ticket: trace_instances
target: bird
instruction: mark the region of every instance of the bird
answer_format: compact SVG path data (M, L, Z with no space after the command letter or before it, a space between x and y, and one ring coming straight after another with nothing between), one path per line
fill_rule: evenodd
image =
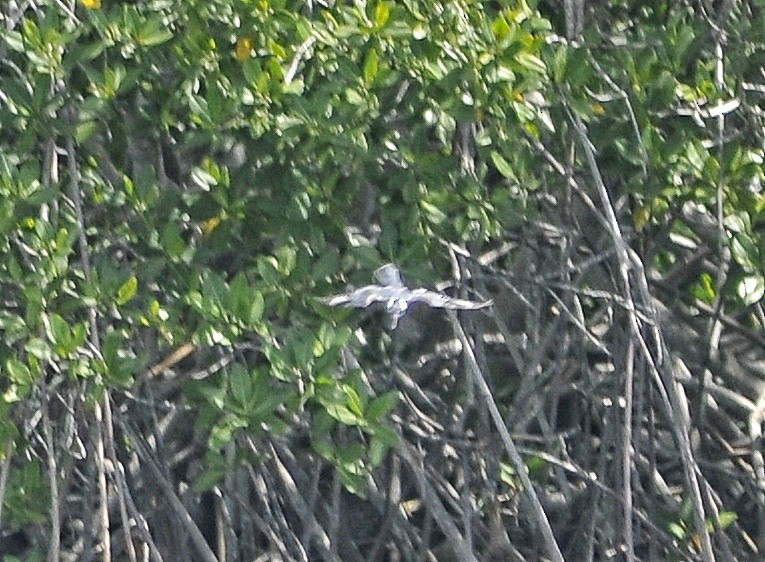
M343 307L365 308L377 302L384 302L390 321L390 329L395 329L399 320L406 312L409 306L414 302L422 302L431 307L455 310L476 310L488 307L494 303L490 300L478 302L462 299L453 298L443 294L422 288L410 289L404 285L399 269L395 264L388 263L374 270L373 276L379 284L367 285L351 291L322 298L321 300L330 306Z

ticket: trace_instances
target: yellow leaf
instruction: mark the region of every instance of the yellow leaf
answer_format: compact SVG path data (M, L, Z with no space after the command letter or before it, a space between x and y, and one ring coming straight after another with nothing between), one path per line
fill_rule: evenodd
M235 55L238 61L242 62L250 58L253 45L252 39L248 37L243 37L237 40L235 51Z
M82 5L87 9L89 10L93 10L100 9L101 7L101 0L81 0Z
M214 216L202 222L200 226L202 232L204 236L208 236L219 226L223 219L219 216Z
M634 223L634 227L636 232L641 232L648 224L651 218L651 209L645 205L641 205L636 208L633 215Z
M122 306L134 298L137 292L139 283L136 277L132 276L118 289L115 301L118 306Z
M375 9L375 24L378 28L382 28L388 21L390 17L390 5L385 2L379 2Z

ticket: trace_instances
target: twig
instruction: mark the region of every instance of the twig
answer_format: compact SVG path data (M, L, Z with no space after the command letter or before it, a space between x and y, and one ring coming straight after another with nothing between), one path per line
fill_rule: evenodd
M499 433L505 449L520 479L525 492L534 512L537 523L541 531L548 556L555 562L565 562L546 515L528 474L526 466L512 439L494 399L491 391L487 384L474 355L469 341L454 311L448 310L447 312L452 325L462 344L469 368L468 372L477 386L481 396L486 403L492 420Z
M424 473L419 455L410 444L401 438L396 450L397 454L409 467L415 478L423 502L428 508L428 513L432 515L459 559L465 562L478 562L470 549L438 497L433 490Z
M752 453L752 466L754 470L757 487L757 499L759 522L757 540L757 545L760 552L765 551L765 462L761 449L754 447ZM765 388L761 393L753 411L751 413L748 420L748 425L749 435L753 442L762 439L762 425L765 420Z
M625 544L627 562L634 562L635 558L634 547L634 539L632 519L633 505L632 474L632 457L633 445L632 438L633 424L632 420L633 408L635 345L633 338L629 338L627 342L627 351L625 360L624 395L625 399L624 414L624 421L622 429L622 475L624 540Z
M111 562L111 549L109 533L108 492L107 486L104 438L104 405L108 409L109 394L106 390L103 405L97 401L94 407L94 415L96 423L96 459L99 495L101 499L99 512L100 526L100 531L103 553L102 559L106 562ZM69 136L66 140L66 150L67 154L70 188L70 196L75 210L75 214L78 230L78 239L80 251L80 258L86 282L91 283L92 275L82 202L73 138ZM90 326L89 338L94 349L100 357L101 352L97 321L97 312L95 306L89 306L88 311Z
M148 467L158 485L162 491L164 497L169 503L173 511L189 534L192 542L203 562L219 562L201 532L199 528L183 504L176 494L172 484L166 479L162 471L156 463L144 441L143 437L131 428L128 423L117 417L117 422L125 433L130 436L131 441L139 456L144 462L144 466Z
M284 77L285 84L288 85L293 81L299 65L301 61L306 55L308 51L317 39L315 36L310 36L300 44L296 50L292 61Z
M105 418L106 440L106 448L113 467L113 476L116 482L116 491L122 528L125 538L127 550L130 562L137 562L135 547L132 540L130 522L127 511L125 492L128 488L125 480L124 467L122 463L117 457L114 442L114 431L112 421L110 399L108 393L105 397L105 404L109 407L108 414Z
M275 486L270 486L265 477L268 473L257 472L250 466L247 470L255 491L254 497L262 500L262 509L256 510L247 503L246 507L240 499L240 505L244 507L250 515L253 521L263 534L268 537L272 544L277 546L283 557L294 560L295 558L290 552L290 548L287 544L285 539L281 536L279 531L296 544L296 547L301 549L302 555L302 544L293 533L288 533L289 528L281 512L275 512L279 502L274 502L274 507L268 500L273 500L277 495L274 490ZM252 449L255 445L248 437L248 444ZM307 556L303 556L300 560L307 560Z
M289 500L303 524L313 529L313 533L328 560L335 562L340 562L340 558L336 554L328 535L317 520L314 514L309 510L308 505L300 493L292 477L284 464L281 460L273 444L270 444L271 454L279 477L283 484Z
M7 483L10 470L11 460L13 456L13 445L14 443L12 438L8 438L5 443L4 452L5 456L0 467L0 526L2 522L2 515L5 498Z
M135 520L137 529L144 543L148 548L151 559L155 562L164 562L160 552L155 544L151 534L145 517L138 510L132 498L130 491L124 478L121 480L124 487L123 493L125 497L127 508Z
M49 413L49 405L47 396L43 399L42 410L43 417L42 421L48 465L48 477L50 489L51 503L50 517L51 523L50 542L48 546L48 551L47 558L48 562L57 562L60 558L60 537L61 533L60 502L58 483L58 473L53 435Z
M338 547L340 527L341 507L341 496L342 484L339 471L335 470L332 475L331 508L329 516L327 533L330 539L330 546L331 548L330 555L339 558L338 553Z

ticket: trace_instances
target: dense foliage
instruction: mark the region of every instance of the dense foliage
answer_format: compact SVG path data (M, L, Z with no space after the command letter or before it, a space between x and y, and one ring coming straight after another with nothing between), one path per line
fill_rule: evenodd
M337 2L274 0L36 0L4 3L0 17L0 330L0 442L4 453L0 481L4 542L27 542L29 560L49 559L259 560L532 560L537 559L748 560L765 550L765 496L760 430L765 416L763 210L763 78L765 6L755 0L712 3L426 0ZM490 310L457 315L417 307L392 331L380 313L331 309L321 297L371 282L373 270L388 261L400 266L408 282L495 304Z

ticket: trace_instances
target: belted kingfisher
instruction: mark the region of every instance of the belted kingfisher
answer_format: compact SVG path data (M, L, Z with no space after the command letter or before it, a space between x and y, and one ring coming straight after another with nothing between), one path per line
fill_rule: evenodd
M349 292L320 299L331 306L365 308L376 302L383 302L390 319L391 330L395 327L412 302L422 302L432 307L457 310L475 310L492 306L493 300L478 302L461 299L452 298L442 294L422 288L410 289L405 286L401 278L400 272L394 264L388 263L375 270L373 275L379 284L368 285Z

